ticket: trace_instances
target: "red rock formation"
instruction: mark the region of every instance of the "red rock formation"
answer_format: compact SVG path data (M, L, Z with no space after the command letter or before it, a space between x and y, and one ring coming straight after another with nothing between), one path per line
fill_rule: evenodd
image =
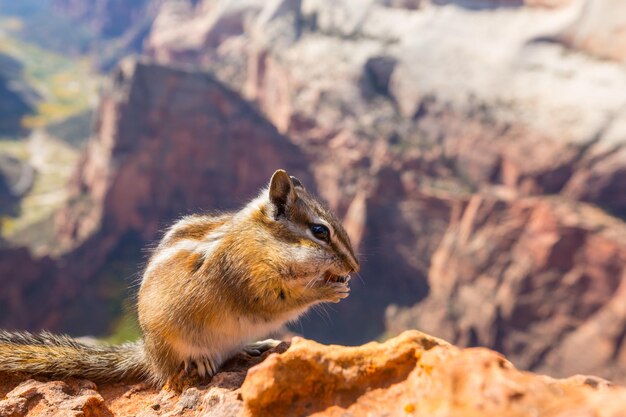
M455 217L434 256L429 276L430 294L422 303L408 310L391 309L388 313L388 327L397 331L409 327L416 327L464 345L492 346L504 353L519 366L561 376L593 371L607 378L624 380L626 376L624 333L626 326L626 238L626 227L622 222L603 213L598 209L553 198L532 198L516 200L503 200L475 195L465 208Z
M29 328L53 324L45 318L58 317L57 313L49 311L34 311L33 306L39 304L42 299L49 296L48 292L54 280L54 264L49 258L34 259L26 248L19 249L5 248L0 251L0 295L0 317L4 325L9 324L18 328ZM47 282L46 277L51 278Z
M7 393L0 403L0 415L14 417L21 416L44 416L61 415L74 417L87 416L111 416L110 412L104 403L102 396L96 392L96 385L88 381L71 381L67 383L62 381L42 382L29 379Z
M330 159L327 139L352 137L391 140L394 136L406 147L428 148L446 158L438 163L452 165L458 176L478 188L491 183L503 184L527 194L557 193L566 188L569 196L601 205L618 214L626 209L619 196L622 190L619 179L626 163L620 152L623 135L624 99L612 92L621 89L626 80L618 65L593 61L579 55L566 56L559 42L584 36L608 39L607 31L619 31L623 14L612 12L611 0L604 0L587 7L565 1L531 1L528 6L542 6L536 11L523 6L498 13L483 13L447 6L444 12L431 3L415 10L388 9L385 2L371 2L359 12L346 3L282 1L279 6L252 2L249 7L188 7L185 14L163 8L147 44L147 52L163 62L175 62L182 59L211 68L218 78L257 103L272 122L306 149L316 163ZM350 193L358 180L316 175L326 191L342 180L342 194ZM359 142L361 166L367 165L374 152L371 147ZM483 7L525 2L449 2ZM602 55L602 45L619 47L620 42L610 41L583 50ZM238 22L238 30L218 31L219 26ZM601 74L605 85L599 85L591 74ZM182 22L190 21L194 31L183 28ZM508 30L518 25L526 29L512 33ZM570 76L566 78L560 68L568 68Z
M623 417L626 404L626 389L612 386L599 378L578 376L561 380L519 371L501 355L486 349L459 349L443 341L412 330L384 343L370 343L358 347L326 346L300 338L294 339L289 348L284 344L261 358L252 358L242 354L227 363L208 384L189 387L178 393L167 389L157 390L142 384L121 383L96 385L86 380L49 381L42 378L35 380L19 375L0 375L0 415L13 417L49 416L53 415L107 417L136 415L149 416L294 416L396 415L427 416L526 416L533 414L545 416L586 415L602 417Z
M266 183L276 167L283 167L309 184L307 165L299 150L269 124L247 103L207 74L179 70L146 63L136 63L128 61L113 77L113 85L102 98L96 124L96 136L89 144L70 186L72 204L59 215L59 236L63 244L74 247L99 230L117 239L129 231L135 231L146 241L153 239L168 220L201 209L221 210L233 208L254 197Z

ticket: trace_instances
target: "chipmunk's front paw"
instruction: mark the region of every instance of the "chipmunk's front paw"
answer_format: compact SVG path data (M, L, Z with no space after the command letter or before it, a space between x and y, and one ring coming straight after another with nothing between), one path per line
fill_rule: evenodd
M251 356L261 356L265 352L279 345L281 341L273 339L268 339L256 342L255 342L248 345L243 348L243 351L247 354Z
M323 299L325 301L337 303L344 299L348 297L350 292L350 288L347 280L344 282L335 282L325 283L323 289L324 296Z

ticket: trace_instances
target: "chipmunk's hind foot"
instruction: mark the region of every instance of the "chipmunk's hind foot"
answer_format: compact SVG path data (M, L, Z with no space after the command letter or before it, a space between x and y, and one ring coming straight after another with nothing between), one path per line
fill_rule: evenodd
M196 375L202 378L210 378L216 374L218 370L218 366L210 357L206 356L195 358L189 358L184 361L184 371L186 376L192 376Z
M218 372L218 366L210 357L204 356L203 357L193 358L188 358L181 364L180 371L174 376L169 379L166 386L178 392L182 392L187 388L203 384L209 382L213 376Z
M243 352L251 356L260 356L267 351L279 345L281 341L273 339L268 339L259 341L252 343L248 345L243 348Z

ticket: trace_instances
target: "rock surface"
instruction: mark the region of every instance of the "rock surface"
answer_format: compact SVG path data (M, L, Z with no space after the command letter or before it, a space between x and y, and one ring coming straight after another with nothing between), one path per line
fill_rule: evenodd
M623 222L587 205L571 203L555 197L537 197L522 199L495 198L476 195L454 217L434 256L429 276L430 294L424 301L410 309L392 308L388 311L388 327L392 332L415 327L463 345L492 347L506 354L518 366L560 376L592 371L614 380L626 380L626 345L623 338L626 325L626 228Z
M460 349L440 340L416 331L409 331L384 343L373 342L359 347L327 346L297 337L289 344L283 344L259 358L252 358L242 354L230 360L208 384L189 387L178 393L167 389L157 390L143 384L122 383L97 385L85 380L51 381L39 378L35 380L20 375L0 375L0 414L7 417L62 416L225 416L353 416L376 415L421 416L526 416L531 415L620 417L626 415L626 389L614 386L597 378L580 376L559 380L516 370L502 355L483 348Z
M155 8L158 1L150 0L66 0L53 0L52 3L56 10L63 13L68 16L87 25L97 33L106 38L120 37L131 28L139 22L150 17L150 10Z
M626 11L626 5L618 0L589 1L586 10L561 34L560 39L568 46L584 51L601 58L622 61L626 61L626 27L623 16Z
M163 0L51 0L52 12L66 20L71 24L79 25L90 33L92 38L92 45L85 45L91 54L92 62L101 69L108 72L123 58L129 55L135 54L141 50L144 40L149 33L159 7Z

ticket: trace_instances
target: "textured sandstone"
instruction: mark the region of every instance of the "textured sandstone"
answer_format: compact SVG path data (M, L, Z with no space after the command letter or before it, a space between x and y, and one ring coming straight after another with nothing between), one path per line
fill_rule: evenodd
M591 371L611 379L622 380L626 379L626 346L623 341L626 324L626 228L622 222L584 204L576 204L556 198L532 198L513 200L474 196L462 211L458 211L434 256L429 276L431 293L422 303L410 309L391 309L388 313L388 326L396 331L409 327L416 327L463 345L492 346L503 352L518 366L562 376Z
M561 33L561 40L567 45L601 58L622 61L626 61L626 23L624 17L626 10L626 4L619 0L598 0L587 2L586 9L582 9L578 18Z
M330 409L349 409L362 403L384 400L384 396L371 396L372 392L383 393L396 384L403 382L415 367L416 361L423 352L436 346L447 346L446 342L425 335L418 332L407 332L402 335L383 344L373 342L359 347L324 346L311 341L298 338L293 339L290 349L284 354L271 356L258 367L251 370L242 387L242 394L247 414L260 416L268 414L298 416L314 414L319 411ZM390 412L394 407L388 402L385 406ZM358 412L364 414L365 409Z
M4 417L47 416L119 417L134 416L152 417L165 416L236 416L243 406L238 392L249 368L259 363L272 352L284 352L288 345L284 343L260 357L251 357L241 354L233 358L222 366L221 371L209 383L187 387L181 393L166 388L158 390L146 384L129 381L124 383L104 384L97 386L88 380L72 379L61 381L55 381L44 378L30 379L25 375L14 375L0 374L0 415Z
M559 380L518 371L502 356L486 349L459 349L437 339L412 330L382 344L372 343L355 348L324 346L306 340L296 340L285 354L272 356L251 371L241 389L246 416L280 415L289 416L354 416L377 415L447 416L526 416L530 415L561 416L570 415L623 416L626 397L625 389L609 388L598 379L581 377Z
M486 349L459 349L443 341L416 331L409 331L384 343L373 342L359 347L327 346L296 337L288 349L286 343L259 359L241 355L228 362L209 384L189 387L179 393L165 389L159 391L142 384L120 383L97 386L87 380L40 381L21 376L0 375L0 414L7 417L68 416L117 417L134 415L147 417L170 416L227 417L278 416L360 416L383 415L406 416L520 416L539 415L552 417L569 416L624 417L626 407L626 389L612 386L599 378L580 376L559 380L516 370L503 356Z
M73 417L96 416L106 416L110 414L101 395L96 392L96 385L86 380L80 380L41 382L30 379L21 383L10 391L0 402L0 415L8 417L31 416L64 416Z

